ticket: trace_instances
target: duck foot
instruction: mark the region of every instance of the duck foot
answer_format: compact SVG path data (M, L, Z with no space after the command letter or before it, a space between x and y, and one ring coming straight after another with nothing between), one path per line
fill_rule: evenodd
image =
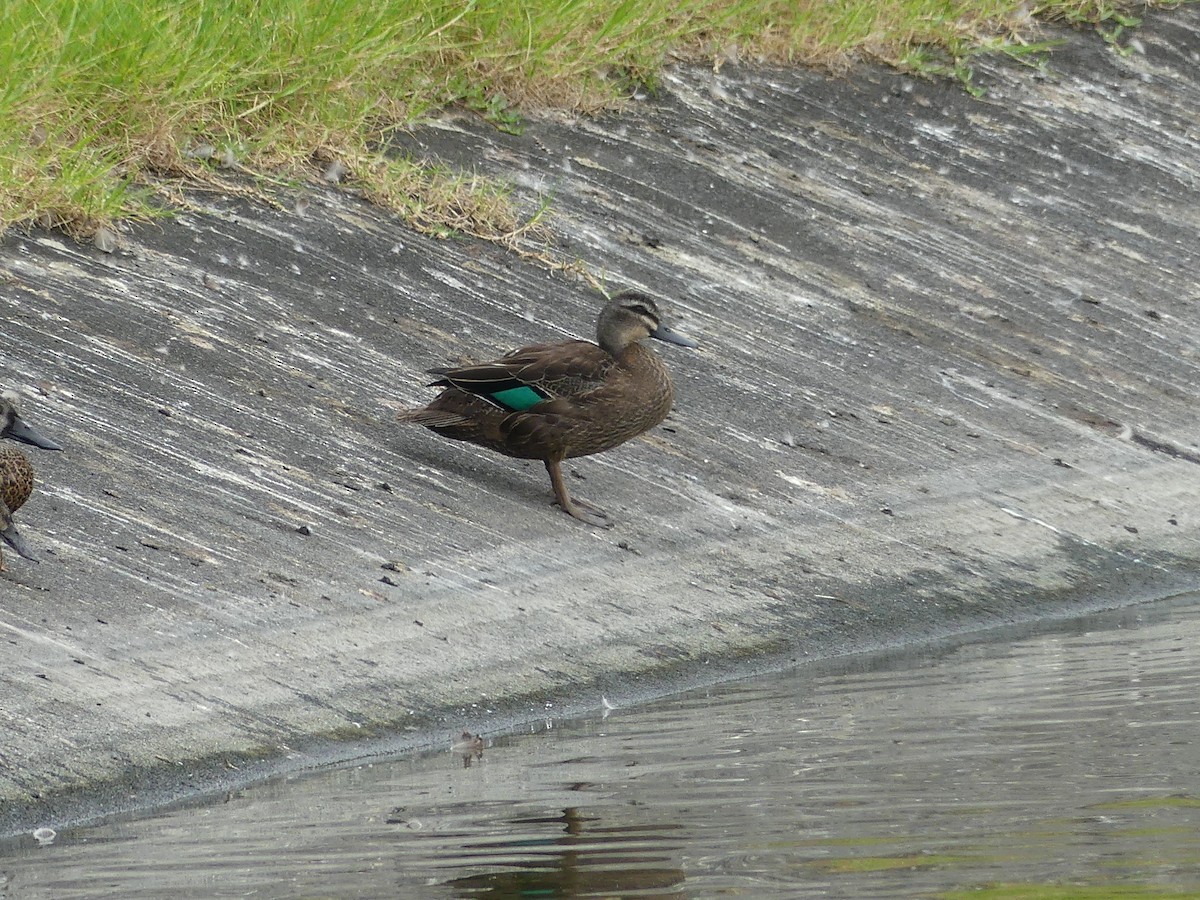
M614 522L605 511L577 497L570 500L570 507L563 507L561 503L556 503L567 513L577 519L593 526L609 528L613 526Z
M545 465L550 476L556 499L557 505L565 512L575 518L588 524L598 527L611 527L614 523L604 511L579 498L572 499L567 490L562 476L559 461L546 460Z

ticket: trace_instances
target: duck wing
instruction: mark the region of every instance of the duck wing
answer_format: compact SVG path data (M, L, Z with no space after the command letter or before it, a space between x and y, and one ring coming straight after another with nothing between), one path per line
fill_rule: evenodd
M459 368L432 370L431 374L442 376L432 386L453 387L479 397L503 410L516 412L528 410L542 402L559 398L580 398L601 387L615 361L612 356L595 344L585 341L535 345L515 350L498 360Z

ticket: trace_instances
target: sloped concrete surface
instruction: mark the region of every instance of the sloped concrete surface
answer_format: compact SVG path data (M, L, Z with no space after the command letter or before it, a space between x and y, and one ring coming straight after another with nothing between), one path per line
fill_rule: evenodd
M9 556L0 584L0 828L10 831L173 798L273 771L586 706L724 674L768 654L783 662L1160 596L1200 584L1196 402L1200 297L1200 7L1152 16L1123 57L1093 35L1068 33L1048 72L998 63L980 75L989 97L871 69L845 78L738 67L678 71L620 118L532 122L522 136L504 135L471 118L446 119L404 138L406 149L508 178L531 205L550 194L562 250L618 286L636 284L663 296L701 351L657 346L677 379L677 410L662 428L609 454L571 463L572 490L608 509L619 524L605 532L555 511L544 470L394 423L395 411L428 398L423 369L543 340L590 335L601 299L576 281L477 241L425 239L346 194L318 193L304 215L206 195L177 220L135 228L111 256L42 232L8 235L0 246L2 382L26 393L25 417L68 449L38 454L39 490L17 518L42 565Z

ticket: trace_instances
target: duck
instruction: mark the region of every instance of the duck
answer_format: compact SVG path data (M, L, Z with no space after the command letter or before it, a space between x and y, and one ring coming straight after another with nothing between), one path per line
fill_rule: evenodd
M469 755L474 754L481 759L485 746L485 742L480 734L474 734L468 730L464 729L458 739L452 745L452 750L460 753Z
M19 449L0 446L0 537L22 557L37 562L37 558L18 530L13 520L13 514L31 497L34 481L34 470L26 455ZM62 446L42 434L24 421L20 414L20 397L12 390L0 392L0 436L47 450L62 451ZM2 552L0 552L0 571L6 571Z
M451 749L462 757L463 768L470 768L473 760L482 760L484 754L485 742L481 735L472 733L464 728L458 740L453 743Z
M399 421L422 425L442 437L472 443L510 457L543 461L558 507L571 517L598 528L614 524L606 512L569 492L560 469L563 460L605 452L660 424L672 409L675 387L660 357L641 343L647 337L695 350L698 344L664 325L657 301L642 291L625 290L610 298L598 315L595 342L580 340L530 345L512 351L498 359L473 365L428 370L439 378L428 386L443 388L440 394L424 407L400 412Z

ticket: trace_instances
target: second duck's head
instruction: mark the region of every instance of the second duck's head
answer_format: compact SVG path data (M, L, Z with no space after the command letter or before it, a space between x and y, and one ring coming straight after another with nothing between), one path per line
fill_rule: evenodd
M5 390L0 395L0 437L12 439L48 450L63 450L62 446L42 434L24 422L20 415L20 396L10 390Z
M638 291L629 290L621 292L610 299L601 312L597 324L597 344L612 355L617 356L629 346L648 337L696 349L697 344L662 324L660 311L655 301L647 295Z

